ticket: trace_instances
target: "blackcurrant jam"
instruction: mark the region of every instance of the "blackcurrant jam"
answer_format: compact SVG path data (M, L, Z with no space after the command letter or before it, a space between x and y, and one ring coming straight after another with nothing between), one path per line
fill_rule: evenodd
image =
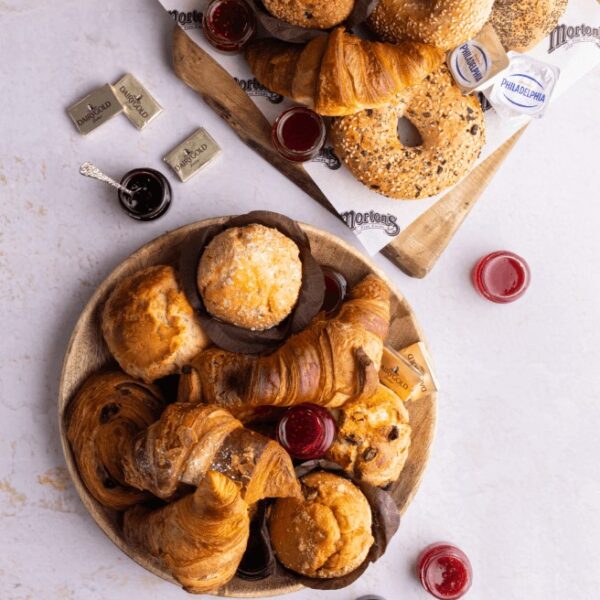
M252 38L256 30L256 20L252 8L243 0L213 0L207 7L203 15L203 30L206 38L214 47L223 52L232 53L239 52Z
M168 209L171 203L171 188L167 179L158 171L147 168L130 170L122 179L121 184L131 191L131 196L120 190L118 196L121 206L131 218L144 221L156 219L164 214Z
M311 159L318 155L325 142L326 134L326 128L322 117L310 109L302 107L294 107L282 113L273 124L272 135L273 144L282 156L291 161L303 162Z
M325 285L325 289L324 298L321 310L323 310L327 313L330 314L336 311L340 306L345 298L347 289L347 282L344 276L332 269L326 268L322 268Z

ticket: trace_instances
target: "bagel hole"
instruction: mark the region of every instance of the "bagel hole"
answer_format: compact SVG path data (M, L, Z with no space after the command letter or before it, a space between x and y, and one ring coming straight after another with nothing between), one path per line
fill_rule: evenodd
M398 119L397 134L400 141L405 147L415 147L420 146L424 143L422 137L416 126L406 117L402 117Z

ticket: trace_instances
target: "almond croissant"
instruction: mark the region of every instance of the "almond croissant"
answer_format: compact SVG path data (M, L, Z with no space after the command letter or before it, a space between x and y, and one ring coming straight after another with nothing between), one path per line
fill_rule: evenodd
M237 483L246 502L250 504L267 497L297 496L300 492L290 457L278 443L260 434L243 427L242 423L221 407L214 405L193 405L189 403L178 402L167 407L159 420L140 434L122 458L125 481L132 487L149 491L161 498L168 499L180 489L182 484L199 485L209 470L218 471Z
M157 510L152 510L139 505L124 514L124 534L127 539L160 560L187 591L195 593L214 592L233 577L245 551L249 535L249 524L248 505L242 498L237 487L230 479L215 471L209 471L194 493L188 495Z
M440 66L444 57L443 51L426 44L408 41L396 44L369 41L348 33L340 27L326 36L319 36L303 46L283 42L273 39L262 39L250 45L246 51L246 59L259 82L275 92L312 107L318 113L325 116L340 116L353 114L365 109L381 107L389 103L398 92L405 88L419 83L429 74Z
M237 413L253 406L270 405L286 406L307 402L335 408L363 394L371 395L376 391L379 381L378 376L384 341L388 333L390 317L389 289L382 280L373 275L369 275L353 288L348 298L334 317L327 318L323 312L317 316L308 328L287 340L285 344L269 356L260 356L239 354L213 348L201 352L191 363L199 384L188 388L197 390L195 400L219 404Z

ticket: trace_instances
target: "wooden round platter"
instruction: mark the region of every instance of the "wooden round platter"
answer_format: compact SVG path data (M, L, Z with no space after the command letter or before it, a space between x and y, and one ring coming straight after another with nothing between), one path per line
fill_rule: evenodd
M102 338L99 322L100 310L110 292L123 278L144 267L159 264L177 265L180 251L187 241L202 228L222 222L227 218L219 218L196 222L167 233L146 244L121 263L97 289L79 317L66 352L60 384L58 406L61 441L68 469L76 489L84 505L104 533L127 555L149 571L173 583L177 583L152 557L129 545L121 534L119 513L102 506L89 494L80 477L66 435L63 411L86 378L113 360ZM392 316L387 344L396 349L401 349L424 338L413 312L407 302L383 273L359 252L335 236L308 225L301 225L310 240L313 255L321 265L331 267L343 273L351 286L371 272L387 282L392 294ZM390 490L401 514L405 512L418 487L427 463L435 430L436 412L436 398L434 393L413 402L407 403L412 431L412 440L407 462L398 481L393 484ZM280 570L270 577L259 581L246 581L236 577L216 594L228 597L262 597L280 595L298 590L301 586Z

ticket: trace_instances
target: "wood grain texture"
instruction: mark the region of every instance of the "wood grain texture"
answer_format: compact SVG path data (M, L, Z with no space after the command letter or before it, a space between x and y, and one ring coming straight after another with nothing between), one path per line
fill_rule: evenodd
M59 391L58 407L61 441L70 475L83 503L101 529L121 550L149 571L171 582L176 583L152 557L129 546L121 532L119 514L103 507L89 495L79 476L72 452L67 440L63 412L87 376L113 361L101 336L99 321L100 311L109 293L123 278L144 267L159 264L177 264L180 249L189 241L189 237L204 227L220 222L224 219L211 219L188 225L159 237L142 247L118 266L97 289L81 314L73 332L65 356ZM388 344L398 349L425 338L409 305L383 273L358 251L334 236L310 226L302 225L310 240L313 253L319 263L340 270L353 285L369 273L374 273L386 281L392 292L392 317ZM407 462L398 481L392 486L391 491L401 513L405 512L417 490L427 463L435 431L436 413L436 395L432 394L407 405L413 430L412 441ZM301 587L280 569L273 577L257 582L250 582L235 578L216 595L230 597L263 597L283 594L297 590Z
M423 278L429 273L457 231L476 203L502 163L523 132L523 127L476 168L459 184L422 214L406 228L390 243L380 251L404 272L412 277Z

